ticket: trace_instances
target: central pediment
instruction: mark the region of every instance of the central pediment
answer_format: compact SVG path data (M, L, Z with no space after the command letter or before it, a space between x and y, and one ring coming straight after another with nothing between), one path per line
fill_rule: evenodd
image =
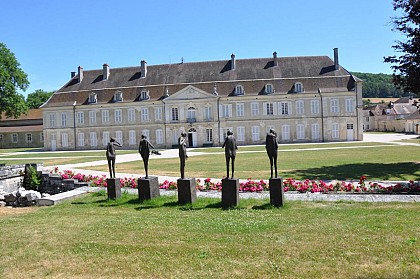
M204 99L208 99L217 98L217 96L195 87L191 85L188 85L188 86L182 89L166 98L164 99L167 100L185 100Z

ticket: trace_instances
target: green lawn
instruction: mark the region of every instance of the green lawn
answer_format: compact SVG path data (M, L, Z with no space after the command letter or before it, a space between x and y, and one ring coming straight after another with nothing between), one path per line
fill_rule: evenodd
M20 215L0 215L0 275L4 278L117 278L420 278L420 203L409 203L287 202L283 208L272 208L267 200L242 200L238 209L222 210L218 199L201 198L192 206L178 206L176 196L160 198L143 203L138 202L137 196L124 194L118 201L107 201L105 191L51 207L37 209L33 212Z
M392 145L361 148L330 149L329 145L320 145L322 150L304 150L300 149L286 150L280 150L278 160L279 175L285 177L292 177L296 179L349 180L357 180L364 174L368 180L420 180L420 152L418 146L404 146ZM235 176L242 179L251 178L256 180L269 178L270 174L269 160L262 145L249 150L238 150L235 167ZM190 177L199 177L222 178L226 173L224 153L189 157L186 163L186 175ZM171 159L157 159L149 161L149 172L153 175L179 176L179 158ZM117 172L123 173L144 174L142 161L133 162L117 164ZM95 166L88 169L106 171L108 166ZM241 151L249 151L244 153Z

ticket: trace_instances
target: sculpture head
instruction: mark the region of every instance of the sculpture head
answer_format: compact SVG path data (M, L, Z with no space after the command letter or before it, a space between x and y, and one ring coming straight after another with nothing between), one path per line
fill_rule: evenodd
M141 137L142 139L146 139L148 137L146 135L142 135Z
M233 132L229 130L227 132L228 137L229 135L233 135Z
M110 142L115 142L117 140L113 137L111 137Z
M188 135L184 132L182 132L181 135L182 137L186 137Z

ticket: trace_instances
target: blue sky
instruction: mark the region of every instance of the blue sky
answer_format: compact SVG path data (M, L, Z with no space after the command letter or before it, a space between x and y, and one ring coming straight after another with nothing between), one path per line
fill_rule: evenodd
M13 52L32 83L24 95L39 89L50 91L57 90L69 80L71 71L76 71L80 64L85 70L100 69L105 62L112 67L138 66L143 58L150 65L180 62L182 58L187 62L230 59L230 54L235 53L237 59L248 58L271 57L275 50L279 56L302 56L327 55L333 58L333 47L339 47L339 62L346 70L376 73L393 73L389 65L383 63L383 57L395 54L391 46L402 36L392 31L391 17L396 15L392 8L392 0L355 0L351 1L335 0L259 0L209 0L205 1L195 0L74 0L70 1L36 0L1 0L0 39Z

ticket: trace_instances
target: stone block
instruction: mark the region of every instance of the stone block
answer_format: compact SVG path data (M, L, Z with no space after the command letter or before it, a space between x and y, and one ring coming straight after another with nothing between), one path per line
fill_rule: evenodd
M230 178L224 178L226 179L222 179L222 207L227 208L225 207L238 206L239 204L239 181L238 179Z
M271 204L277 207L282 207L284 204L284 192L283 179L281 178L270 178L269 181L270 202L270 204Z
M107 181L107 187L108 199L116 199L121 197L121 190L120 179L118 178L108 178Z
M177 181L178 197L178 202L179 204L183 204L194 203L195 202L197 198L196 187L196 179L194 178L185 178L183 179L178 179Z
M160 190L159 186L158 177L149 177L147 178L139 178L137 182L138 182L138 196L140 201L149 200L160 196Z

